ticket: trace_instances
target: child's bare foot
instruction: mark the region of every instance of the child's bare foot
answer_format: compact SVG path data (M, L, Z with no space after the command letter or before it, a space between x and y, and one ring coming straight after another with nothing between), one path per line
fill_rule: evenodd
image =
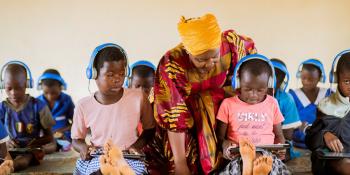
M12 171L13 173L13 161L11 160L5 160L0 166L0 175L7 175L11 173Z
M100 169L103 175L133 175L135 174L133 170L132 170L124 159L123 156L122 151L117 147L110 141L108 141L104 146L104 153L105 154L100 157Z
M269 173L272 169L272 165L273 161L271 156L262 156L258 158L254 161L253 175L268 175Z
M242 175L252 175L253 171L253 162L256 156L256 149L254 144L250 142L251 141L246 138L240 138L239 141L239 147L240 153L243 163L243 168Z

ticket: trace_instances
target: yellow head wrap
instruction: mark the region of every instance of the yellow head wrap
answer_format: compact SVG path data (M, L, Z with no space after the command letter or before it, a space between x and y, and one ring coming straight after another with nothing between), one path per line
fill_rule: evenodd
M211 49L215 49L219 47L221 43L221 31L215 16L211 14L207 14L199 18L191 18L186 20L185 17L182 16L178 25L178 30L180 35L182 39L182 42L186 50L193 55L198 55L203 53Z

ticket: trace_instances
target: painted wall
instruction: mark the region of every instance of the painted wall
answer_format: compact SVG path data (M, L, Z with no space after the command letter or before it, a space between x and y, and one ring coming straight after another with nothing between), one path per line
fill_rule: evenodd
M214 13L217 17L222 29L234 29L239 33L252 37L255 41L259 52L268 56L282 58L286 63L292 75L292 87L298 86L294 77L299 62L307 58L314 57L321 59L329 72L331 62L336 53L350 47L350 25L349 21L350 13L350 1L344 0L252 0L248 1L226 0L131 0L125 1L105 0L0 0L0 66L11 59L15 58L25 61L31 68L35 79L47 68L57 68L68 83L68 92L76 100L89 94L88 87L88 82L85 76L85 69L88 63L91 52L98 44L106 42L114 42L123 46L127 51L131 62L140 59L147 59L156 64L164 52L176 45L180 40L176 28L177 23L181 14L189 17L200 16L207 12ZM92 80L91 85L91 91L96 90ZM35 90L29 90L34 95L40 94Z

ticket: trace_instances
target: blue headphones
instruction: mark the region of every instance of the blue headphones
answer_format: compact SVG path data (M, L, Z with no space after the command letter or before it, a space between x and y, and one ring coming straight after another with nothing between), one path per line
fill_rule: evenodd
M129 70L129 75L127 76L130 78L126 81L125 85L127 88L130 84L130 79L132 75L131 75L134 68L138 66L146 66L152 69L154 70L152 71L156 71L156 69L155 65L150 62L146 60L141 60L139 61L138 61L132 64L129 69L130 71Z
M7 66L14 64L20 65L20 66L24 67L27 73L27 77L26 88L33 88L33 80L31 72L28 66L23 62L15 60L16 61L10 61L5 64L2 68L0 74L0 89L5 89L5 83L3 78L3 74Z
M238 73L239 70L241 65L245 62L251 60L260 60L264 61L269 64L270 67L272 71L272 76L269 77L268 84L268 88L275 88L276 86L275 73L274 68L270 60L266 57L262 55L258 54L254 54L246 56L239 61L236 66L234 70L234 73L232 79L232 86L235 90L236 89L240 88L240 79Z
M289 73L286 66L277 61L271 60L273 61L271 61L275 69L276 68L280 70L284 73L285 73L285 78L281 85L281 89L283 89L283 91L286 91L287 88L289 83L290 77L289 78Z
M341 58L341 56L345 54L350 52L350 49L346 50L345 50L336 55L336 56L333 61L329 77L329 82L332 83L336 83L338 82L337 77L336 71L336 67L340 58Z
M301 72L302 66L306 64L310 64L315 66L321 70L321 75L322 73L321 77L320 82L325 83L326 77L324 67L323 65L319 60L315 59L309 59L305 61L304 61L299 65L298 70L296 74L296 77L299 79L301 76Z
M98 74L96 68L94 66L95 59L97 54L103 49L110 47L113 47L119 49L125 56L127 64L126 65L126 75L129 75L128 60L127 55L124 49L120 46L116 44L112 43L106 43L101 45L100 45L95 48L91 56L89 64L86 70L86 75L88 79L96 79ZM127 80L127 77L126 78Z
M37 84L37 88L38 90L42 90L42 80L48 79L55 80L61 83L63 90L67 90L67 85L63 78L60 75L51 73L45 73L41 75L38 80Z

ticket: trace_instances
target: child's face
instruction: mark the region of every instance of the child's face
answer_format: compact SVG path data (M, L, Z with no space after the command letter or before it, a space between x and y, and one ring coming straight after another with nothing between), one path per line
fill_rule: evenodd
M301 74L301 81L304 89L307 90L311 90L317 87L317 85L320 80L320 75L318 71L317 70L311 71L307 71L309 70L302 69Z
M96 82L100 92L106 95L115 95L119 93L121 89L124 82L126 72L125 65L126 65L125 60L122 60L118 61L108 61L104 62L103 67L100 69Z
M23 103L25 103L24 102L26 95L25 96L26 88L26 75L19 75L15 76L5 75L5 81L4 79L5 87L5 91L9 101L12 105L17 106Z
M51 86L50 87L45 85L42 85L43 93L46 99L50 102L55 102L59 97L61 93L61 89L62 90L60 85L58 84Z
M285 78L285 73L279 69L275 68L276 82L276 89L279 89Z
M144 78L137 75L133 75L135 76L132 76L131 83L131 87L134 88L142 88L142 90L146 93L147 97L149 95L154 83L154 78L153 76L147 77Z
M346 97L350 97L350 71L345 71L341 73L339 73L338 82L339 90L341 91L342 95L344 95Z
M264 100L267 93L268 87L268 83L269 75L266 73L256 76L246 71L242 71L241 75L240 76L240 94L239 96L241 100L249 104L256 104L261 102Z

